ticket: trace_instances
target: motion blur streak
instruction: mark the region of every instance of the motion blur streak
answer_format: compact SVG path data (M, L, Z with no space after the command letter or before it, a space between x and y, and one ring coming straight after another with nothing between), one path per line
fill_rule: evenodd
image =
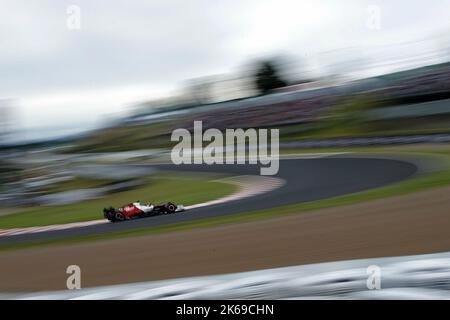
M449 298L450 254L365 260L308 265L333 261L450 252L450 197L450 0L441 0L247 0L178 0L52 1L2 0L0 14L0 261L0 289L6 298L91 298L150 299L267 298L282 299L315 298L372 299L385 298ZM66 288L65 269L73 264L82 268L84 291L38 293ZM368 290L367 269L381 271L381 290ZM192 160L176 165L180 158L171 158L173 149ZM171 134L183 132L180 151ZM141 281L172 279L158 283ZM255 177L268 172L270 178ZM21 272L24 265L32 272Z

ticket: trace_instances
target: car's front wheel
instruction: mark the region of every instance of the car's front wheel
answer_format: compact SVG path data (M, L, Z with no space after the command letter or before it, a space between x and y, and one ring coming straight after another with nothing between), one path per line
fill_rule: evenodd
M176 210L176 206L172 203L168 203L166 206L167 211L170 215L170 213L174 213Z

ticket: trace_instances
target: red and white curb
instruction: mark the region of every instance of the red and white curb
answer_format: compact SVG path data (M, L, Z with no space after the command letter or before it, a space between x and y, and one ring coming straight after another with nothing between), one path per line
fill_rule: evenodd
M238 186L239 190L232 194L219 199L184 207L186 210L203 207L229 202L254 196L260 194L269 192L282 186L286 182L279 178L270 177L245 175L246 176L238 176L221 179L216 181L232 184ZM50 231L56 231L102 224L108 223L110 222L102 218L101 220L96 220L63 224L52 225L21 228L6 229L0 230L0 237L14 236L17 235L38 233Z
M216 181L232 184L238 186L239 191L235 193L216 200L212 200L207 202L193 205L186 207L186 209L190 209L202 207L224 203L237 200L254 196L260 194L266 193L278 188L282 186L285 182L283 179L272 177L245 175L243 176L237 176L228 178L224 178Z

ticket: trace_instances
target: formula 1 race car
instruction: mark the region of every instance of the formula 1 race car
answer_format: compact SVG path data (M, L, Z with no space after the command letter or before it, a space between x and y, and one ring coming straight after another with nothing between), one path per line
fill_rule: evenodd
M149 203L147 204L142 204L138 201L139 202L130 203L120 208L116 209L112 207L106 208L103 209L104 215L105 218L112 222L116 222L159 215L164 214L170 214L181 211L184 211L184 207L181 205L176 205L171 202L166 202L168 203L154 205Z

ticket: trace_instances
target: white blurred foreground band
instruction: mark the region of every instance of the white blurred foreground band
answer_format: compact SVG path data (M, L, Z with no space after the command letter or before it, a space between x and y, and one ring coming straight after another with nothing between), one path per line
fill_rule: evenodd
M413 256L367 259L305 265L222 275L206 276L147 282L62 291L15 294L0 294L0 299L159 299L450 299L450 252L442 253ZM380 289L369 289L367 283L369 276L367 272L369 266L376 266L380 268Z

